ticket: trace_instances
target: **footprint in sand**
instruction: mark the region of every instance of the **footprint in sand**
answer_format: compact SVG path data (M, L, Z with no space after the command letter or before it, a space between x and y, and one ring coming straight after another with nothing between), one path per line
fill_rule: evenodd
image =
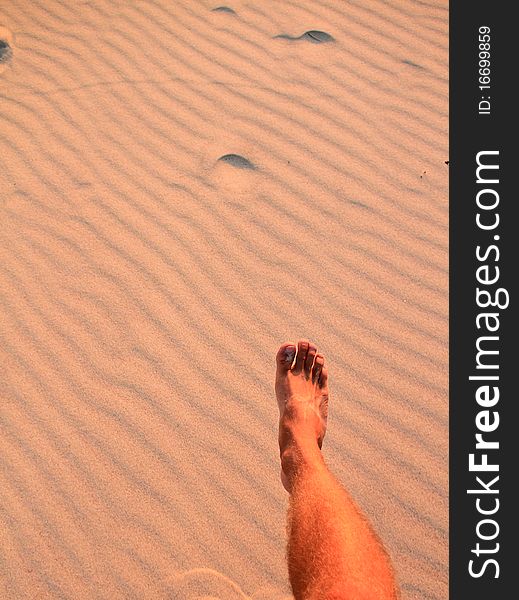
M256 164L244 156L233 153L229 153L219 157L216 161L212 158L211 163L208 164L209 169L208 174L214 186L228 201L237 202L245 202L245 198L251 198L256 191L260 189L263 183L263 178L265 174ZM234 208L239 209L241 205Z
M11 59L13 54L11 36L8 36L8 33L6 29L0 26L0 74L6 69L8 63Z
M301 35L296 37L285 34L276 35L273 39L283 39L291 41L299 41L301 40L316 44L332 42L336 40L329 34L323 31L314 30L310 30Z
M199 568L174 575L167 582L167 596L168 600L174 600L182 598L184 600L199 600L202 598L233 600L250 600L241 590L237 584L222 574L211 569Z
M236 12L231 8L227 6L220 6L212 9L211 8L211 12L216 12L232 14L236 14Z
M251 162L247 159L240 155L234 154L227 154L220 157L218 161L226 163L234 167L239 169L243 169L256 170L256 166Z
M0 73L6 69L13 56L14 40L14 36L13 32L6 27L0 24Z
M426 70L422 66L412 61L407 59L403 59L401 62L404 64L408 65L416 69L422 70Z
M174 575L165 582L166 588L166 597L170 600L282 600L288 600L287 595L274 588L266 588L258 591L251 597L246 595L237 584L227 577L217 571L206 568L197 568Z
M12 54L12 50L8 42L5 40L0 39L0 63L7 62L7 60L11 58Z

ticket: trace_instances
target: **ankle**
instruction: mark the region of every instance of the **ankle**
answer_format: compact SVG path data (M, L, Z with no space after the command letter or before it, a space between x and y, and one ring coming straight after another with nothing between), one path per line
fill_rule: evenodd
M280 456L282 469L288 481L292 486L295 479L299 477L317 470L325 464L320 450L316 440L309 441L301 443L293 443L284 448L281 452Z

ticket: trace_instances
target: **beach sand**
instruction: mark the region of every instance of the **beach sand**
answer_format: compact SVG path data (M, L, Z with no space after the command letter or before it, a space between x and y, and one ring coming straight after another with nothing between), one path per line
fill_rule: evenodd
M367 513L393 559L405 600L444 600L448 595L448 14L445 0L308 0L215 2L14 0L0 3L0 262L0 595L1 599L244 598L275 600L290 597L284 554L287 496L279 481L276 404L273 389L275 351L282 342L308 336L324 352L330 368L331 412L324 448L329 465Z

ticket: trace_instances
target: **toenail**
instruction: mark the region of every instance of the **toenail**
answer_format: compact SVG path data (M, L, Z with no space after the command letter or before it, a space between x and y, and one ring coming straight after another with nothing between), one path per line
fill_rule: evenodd
M294 346L287 346L284 351L284 358L285 362L290 362L290 364L293 360L295 355L296 349Z

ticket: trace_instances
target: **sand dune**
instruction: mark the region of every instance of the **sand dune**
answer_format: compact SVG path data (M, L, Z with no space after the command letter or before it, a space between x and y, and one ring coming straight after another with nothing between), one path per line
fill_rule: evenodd
M419 0L210 2L149 0L136 2L37 0L0 4L0 341L2 368L0 414L0 577L2 598L198 598L204 596L277 600L290 596L284 559L286 496L278 480L273 356L280 342L311 337L329 358L333 406L326 446L328 462L374 522L395 563L405 600L447 598L448 412L447 396L448 290L447 2Z

